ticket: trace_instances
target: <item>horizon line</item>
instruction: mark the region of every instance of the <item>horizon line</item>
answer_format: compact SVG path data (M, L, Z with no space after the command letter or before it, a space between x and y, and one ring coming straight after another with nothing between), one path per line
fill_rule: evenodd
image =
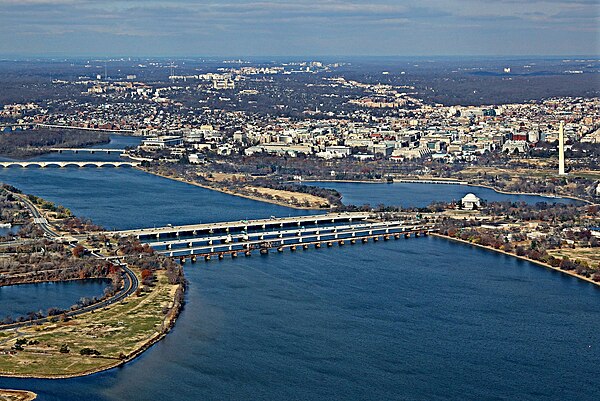
M225 59L266 58L314 58L318 57L327 58L587 58L600 60L600 55L596 54L499 54L495 55L487 54L435 54L425 55L421 54L393 55L381 55L347 54L316 54L312 55L308 54L286 55L220 55L216 54L198 55L137 55L115 54L111 55L103 54L30 54L4 53L0 52L0 60L4 61L9 58L12 59L23 59L34 58L49 59L62 58L67 59L88 58L117 59L129 58L134 59L150 59L154 58L163 59L169 58L178 59L183 59L187 58L191 59L214 58Z

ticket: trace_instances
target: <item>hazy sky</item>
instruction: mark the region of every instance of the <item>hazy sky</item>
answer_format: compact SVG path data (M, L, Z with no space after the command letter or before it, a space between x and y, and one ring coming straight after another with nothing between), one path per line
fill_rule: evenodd
M596 55L600 53L599 25L599 0L264 0L178 0L168 1L150 0L136 1L114 0L0 0L0 54L43 55L128 55L133 56L220 55L225 56L284 55Z

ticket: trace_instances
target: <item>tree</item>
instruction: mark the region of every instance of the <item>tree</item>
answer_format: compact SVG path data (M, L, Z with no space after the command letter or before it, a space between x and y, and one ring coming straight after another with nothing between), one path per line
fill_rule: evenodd
M78 258L82 257L84 255L85 249L83 246L78 244L72 250L73 257L74 256Z
M559 266L560 266L561 269L566 270L573 270L575 267L574 263L571 261L570 261L568 257L563 257Z
M80 350L80 354L83 355L100 355L100 352L94 349L86 347L85 347Z

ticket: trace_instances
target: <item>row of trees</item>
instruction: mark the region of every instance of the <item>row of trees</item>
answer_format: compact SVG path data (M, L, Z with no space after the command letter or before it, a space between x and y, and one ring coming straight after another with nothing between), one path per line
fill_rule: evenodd
M99 278L111 278L115 287L119 287L120 275L120 269L109 262L99 260L95 258L86 256L75 248L71 249L61 244L44 239L20 245L14 249L8 249L18 252L10 257L0 258L0 286L28 283L52 281L62 281L76 279Z
M490 247L533 260L538 261L563 270L574 271L578 274L585 277L591 278L595 281L600 282L600 264L595 266L591 265L586 261L578 259L572 260L566 256L559 258L549 254L545 248L536 241L529 242L529 245L521 243L514 245L498 235L493 235L484 231L475 229L464 229L460 230L452 229L442 231L442 233L451 237L457 238L477 244Z

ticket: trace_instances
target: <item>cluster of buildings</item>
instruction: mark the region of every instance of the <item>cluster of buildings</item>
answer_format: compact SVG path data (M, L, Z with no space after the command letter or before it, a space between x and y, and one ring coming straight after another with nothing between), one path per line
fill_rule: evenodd
M29 103L17 104L10 104L4 105L0 111L0 118L11 119L19 119L34 111L38 111L39 107L36 103L28 102Z
M330 110L304 110L304 118L293 118L252 111L253 101L261 91L261 80L252 76L284 73L296 69L323 70L335 67L317 62L309 62L272 67L237 66L199 75L170 75L170 81L150 84L133 80L120 81L84 80L54 82L58 85L81 87L81 96L76 99L51 99L42 104L5 105L0 115L20 124L42 123L70 127L122 130L152 138L144 142L146 149L176 149L175 154L208 150L224 155L235 153L247 155L268 154L294 156L303 155L320 158L388 159L399 162L410 160L432 159L450 163L475 160L486 152L506 152L517 155L526 154L539 144L558 140L559 122L564 122L564 136L567 147L576 142L600 143L600 98L554 98L539 102L478 107L449 106L425 104L417 95L414 87L374 83L363 83L326 74L316 83L306 84L307 90L316 91L316 99L329 99L334 105ZM206 99L228 105L222 108L209 107ZM233 93L224 97L223 88ZM186 103L183 99L191 98L195 100Z
M449 162L474 160L479 156L487 152L527 153L534 147L542 142L558 141L559 121L565 121L564 132L566 143L583 142L595 142L600 136L600 101L596 99L553 99L539 104L520 104L497 107L464 107L424 106L410 111L411 117L388 117L372 123L353 122L346 120L307 121L277 125L261 129L249 128L242 136L250 146L244 149L245 154L250 155L262 152L293 155L300 153L325 158L355 157L359 159L370 158L386 158L396 161L431 158Z

